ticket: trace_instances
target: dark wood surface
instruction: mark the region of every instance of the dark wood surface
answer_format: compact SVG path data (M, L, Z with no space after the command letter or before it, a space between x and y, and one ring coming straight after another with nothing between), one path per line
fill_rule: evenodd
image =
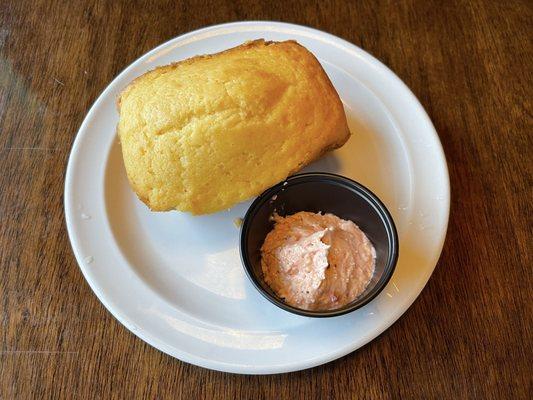
M357 398L363 399L532 398L532 186L532 71L533 9L531 1L273 1L100 1L0 0L0 399L221 398L272 399ZM434 122L447 154L452 188L452 206L447 241L436 271L418 300L400 320L371 344L341 359L307 371L273 376L242 376L213 372L183 363L150 347L125 329L102 306L84 280L74 258L65 229L62 192L66 164L73 139L90 105L117 73L149 49L181 33L216 23L252 19L279 20L312 26L345 38L376 56L398 74L416 94Z

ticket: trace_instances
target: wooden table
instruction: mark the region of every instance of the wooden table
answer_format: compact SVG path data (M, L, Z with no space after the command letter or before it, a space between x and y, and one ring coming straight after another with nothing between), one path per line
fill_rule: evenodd
M273 399L358 398L364 399L444 398L532 398L532 261L531 257L533 184L532 137L532 3L527 1L437 1L275 1L96 1L2 0L0 8L0 399L219 398ZM131 334L105 310L84 280L74 258L65 229L62 193L66 162L75 134L90 105L118 72L149 49L179 34L211 24L248 19L281 20L315 27L347 39L376 56L397 73L417 95L434 122L446 152L452 187L452 207L447 241L436 271L418 300L404 316L382 336L360 350L332 363L302 372L272 376L239 376L215 372L188 365L157 351Z

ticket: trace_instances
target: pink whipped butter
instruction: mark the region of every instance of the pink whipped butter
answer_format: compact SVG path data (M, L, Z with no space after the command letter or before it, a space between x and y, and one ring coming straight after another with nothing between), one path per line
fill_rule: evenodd
M375 249L367 237L355 223L340 218L332 214L324 214L308 212L300 212L286 217L274 216L275 225L273 230L268 234L261 248L262 257L261 262L265 282L289 305L306 310L327 310L339 308L357 298L365 289L371 280L375 267Z

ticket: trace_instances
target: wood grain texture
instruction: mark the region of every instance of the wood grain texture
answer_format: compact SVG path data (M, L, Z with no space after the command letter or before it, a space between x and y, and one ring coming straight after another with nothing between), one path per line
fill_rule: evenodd
M344 398L379 399L421 398L524 399L533 397L532 370L532 272L531 245L533 225L532 70L533 9L531 1L293 1L96 1L2 0L0 10L0 399L239 398L249 399ZM306 371L274 376L240 376L215 372L188 365L159 352L132 335L104 309L85 282L74 259L66 233L62 204L63 181L68 154L77 130L90 105L116 74L149 49L179 34L211 24L248 19L278 20L313 26L349 40L384 61L414 91L430 115L443 142L449 166L452 189L452 205L448 236L437 270L412 308L382 336L358 351L332 363Z

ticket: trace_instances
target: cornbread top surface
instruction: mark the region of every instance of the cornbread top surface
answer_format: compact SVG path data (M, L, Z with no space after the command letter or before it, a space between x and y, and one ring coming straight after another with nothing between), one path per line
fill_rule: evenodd
M120 116L118 129L126 171L131 185L138 197L154 211L179 210L199 214L212 213L226 208L260 193L331 149L342 146L350 135L341 101L327 76L314 56L294 41L272 42L257 40L217 54L197 57L155 69L134 80L122 93L118 101Z

